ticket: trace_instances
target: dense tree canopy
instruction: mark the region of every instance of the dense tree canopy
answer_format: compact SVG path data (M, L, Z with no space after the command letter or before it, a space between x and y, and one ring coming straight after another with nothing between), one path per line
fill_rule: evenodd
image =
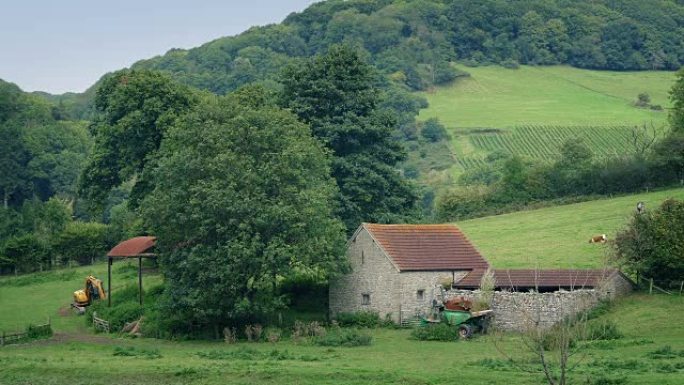
M641 214L635 213L626 229L617 234L616 241L616 248L618 255L632 270L655 280L660 284L679 284L684 274L684 202L675 200L667 200L658 208Z
M154 175L154 189L143 202L144 217L154 234L162 234L158 246L163 255L162 264L167 284L167 300L163 309L173 330L187 332L190 324L207 327L272 312L284 304L276 291L276 282L299 269L319 270L325 274L334 274L344 268L343 257L344 234L342 225L333 215L336 187L329 173L329 161L322 146L313 138L307 126L290 113L259 102L243 104L245 94L238 97L208 97L170 127L161 147Z
M374 85L376 76L373 67L363 61L358 52L346 45L332 47L327 54L318 56L298 65L289 67L282 76L283 89L280 102L292 111L304 122L310 124L314 136L322 141L333 153L332 175L336 180L340 190L340 203L339 214L349 231L353 231L362 221L386 222L399 220L414 213L416 194L395 168L397 162L404 159L403 147L392 136L396 123L387 112L379 108L380 96L379 90Z
M44 201L54 195L73 200L76 194L76 180L85 161L90 145L90 139L82 123L56 119L52 112L52 106L39 98L23 92L16 85L0 81L0 157L0 194L3 198L3 207L20 207L23 201L35 195Z
M134 203L150 189L144 172L146 164L153 159L167 128L177 116L185 111L195 103L195 97L189 89L176 83L166 76L150 71L122 70L107 77L97 90L95 103L98 113L90 126L95 142L91 158L82 175L80 190L82 195L96 205L102 205L111 190L130 178L136 177L136 182L133 188Z
M182 82L221 94L255 80L273 79L281 67L294 59L323 53L332 45L342 43L356 45L367 52L373 64L395 81L413 89L423 89L450 81L460 75L448 63L457 59L474 65L483 63L568 64L583 68L622 70L661 69L678 69L684 62L684 7L679 1L543 0L411 0L405 1L329 0L313 4L302 12L290 14L281 24L252 28L238 36L221 38L187 51L175 49L162 56L139 62L134 67L167 71Z

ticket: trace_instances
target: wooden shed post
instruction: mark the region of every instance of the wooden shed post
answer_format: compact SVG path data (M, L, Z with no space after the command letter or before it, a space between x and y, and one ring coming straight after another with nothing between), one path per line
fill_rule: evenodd
M111 307L111 268L113 260L111 256L109 257L108 258L108 286L107 291L108 303L108 307Z
M143 304L143 295L142 276L142 256L138 256L138 261L139 285L139 302L142 307Z

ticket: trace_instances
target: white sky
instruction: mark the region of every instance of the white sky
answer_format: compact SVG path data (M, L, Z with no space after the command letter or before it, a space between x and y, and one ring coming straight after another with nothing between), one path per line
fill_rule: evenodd
M18 0L12 1L0 0L0 79L18 84L25 91L44 91L52 93L82 92L107 72L127 67L139 60L162 54L172 48L191 48L220 37L238 34L252 26L281 22L289 13L301 11L316 0L253 0L249 1L219 0L118 0L111 1L85 0Z

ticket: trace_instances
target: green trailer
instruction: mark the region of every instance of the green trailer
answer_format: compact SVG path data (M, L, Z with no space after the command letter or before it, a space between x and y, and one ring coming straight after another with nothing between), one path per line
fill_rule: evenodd
M467 310L457 310L439 309L431 314L429 317L422 318L421 323L422 326L427 326L431 324L441 323L445 323L451 326L458 328L458 333L460 338L465 339L470 338L474 332L486 332L488 320L488 316L492 313L492 310L484 310L475 312Z

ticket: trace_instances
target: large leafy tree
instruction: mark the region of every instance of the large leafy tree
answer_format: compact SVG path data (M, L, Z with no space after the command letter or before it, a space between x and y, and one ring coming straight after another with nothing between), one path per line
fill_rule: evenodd
M626 229L617 234L616 241L616 249L618 254L628 265L634 271L640 273L648 278L652 278L664 285L671 284L675 285L679 283L684 275L684 202L675 200L666 200L659 208L649 212L634 215Z
M250 89L236 97L209 97L170 128L158 154L158 165L154 171L154 190L145 198L142 210L149 227L160 236L158 246L167 287L162 311L172 331L188 332L188 324L216 330L227 323L272 312L283 304L277 293L277 281L300 269L310 269L332 275L343 268L344 227L332 214L336 187L329 173L329 161L322 146L312 137L309 128L290 113L269 105L265 99L243 103L254 90Z
M166 130L176 117L192 106L196 99L189 89L176 83L166 76L155 72L144 70L123 70L111 75L103 81L96 93L95 104L98 113L90 128L95 142L89 162L82 174L80 192L96 205L101 205L111 190L130 178L137 177L136 182L133 188L134 198L141 198L150 188L144 172L146 164L153 160Z
M310 125L314 136L323 142L332 152L332 174L339 187L339 214L349 231L353 231L362 221L387 222L401 220L413 214L417 197L413 189L394 168L405 156L402 146L392 138L395 122L387 112L379 108L381 94L376 86L376 74L372 66L365 62L356 50L346 45L334 46L324 55L317 56L298 65L288 67L281 78L283 86L281 104L291 110L303 121Z
M670 124L670 132L661 140L656 145L654 149L654 156L655 160L660 166L661 172L670 173L681 182L679 183L684 185L684 67L677 72L677 79L670 93L673 106L669 114Z

